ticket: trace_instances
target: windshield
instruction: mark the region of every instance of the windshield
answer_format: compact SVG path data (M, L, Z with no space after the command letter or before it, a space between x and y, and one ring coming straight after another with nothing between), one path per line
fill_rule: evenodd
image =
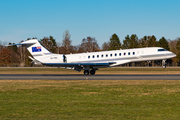
M158 49L158 51L167 51L169 50L163 49Z

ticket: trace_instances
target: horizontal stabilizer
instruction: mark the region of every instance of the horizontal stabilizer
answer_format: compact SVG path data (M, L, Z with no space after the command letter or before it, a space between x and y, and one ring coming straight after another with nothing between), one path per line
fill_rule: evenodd
M36 60L30 56L28 56L32 61Z
M36 43L37 42L32 41L34 42L24 42L16 44L9 45L5 45L8 46L21 45L32 45Z

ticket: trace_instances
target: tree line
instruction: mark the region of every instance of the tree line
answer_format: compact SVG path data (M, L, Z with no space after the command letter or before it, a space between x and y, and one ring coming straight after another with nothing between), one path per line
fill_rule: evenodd
M39 40L40 43L47 49L51 52L54 53L63 54L76 53L91 52L104 51L111 50L128 49L133 48L154 47L162 47L178 55L174 58L167 60L167 65L170 66L180 66L180 38L178 38L174 40L168 40L163 37L160 39L158 41L154 35L150 36L143 36L145 37L139 39L137 35L135 34L125 36L125 37L122 43L121 43L119 38L116 33L111 36L109 41L103 43L101 49L99 46L96 39L93 37L89 37L91 36L82 39L81 44L74 46L70 43L72 43L71 36L68 30L66 30L63 34L63 38L62 43L57 42L53 37L54 36L45 37ZM25 47L19 46L6 47L4 43L0 42L0 65L1 67L10 66L22 66L20 67L27 66L31 66L31 61L28 56L32 56L30 54ZM157 66L161 65L161 61L152 61L150 62L149 61L145 62L132 63L126 64L121 66ZM33 38L28 38L27 40L33 39L37 39L35 37ZM9 45L10 45L15 43L9 43Z

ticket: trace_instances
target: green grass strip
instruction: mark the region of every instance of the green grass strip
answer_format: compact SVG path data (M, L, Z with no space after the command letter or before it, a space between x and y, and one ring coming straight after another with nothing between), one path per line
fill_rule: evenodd
M89 80L79 81L81 80L73 81L67 81L33 80L0 80L0 119L39 119L43 120L48 119L75 119L79 120L84 119L138 119L143 119L155 119L179 119L180 107L180 81L164 80L166 81L161 80L157 81L153 80L111 80L92 80L94 81Z

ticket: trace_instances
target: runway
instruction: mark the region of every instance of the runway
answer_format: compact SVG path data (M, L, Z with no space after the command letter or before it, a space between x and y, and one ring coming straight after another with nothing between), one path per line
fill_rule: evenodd
M140 74L136 75L130 74L126 75L114 74L107 75L107 74L86 75L74 74L0 74L0 80L180 80L180 75L176 75L170 74L166 75L160 74L161 75L153 74Z

